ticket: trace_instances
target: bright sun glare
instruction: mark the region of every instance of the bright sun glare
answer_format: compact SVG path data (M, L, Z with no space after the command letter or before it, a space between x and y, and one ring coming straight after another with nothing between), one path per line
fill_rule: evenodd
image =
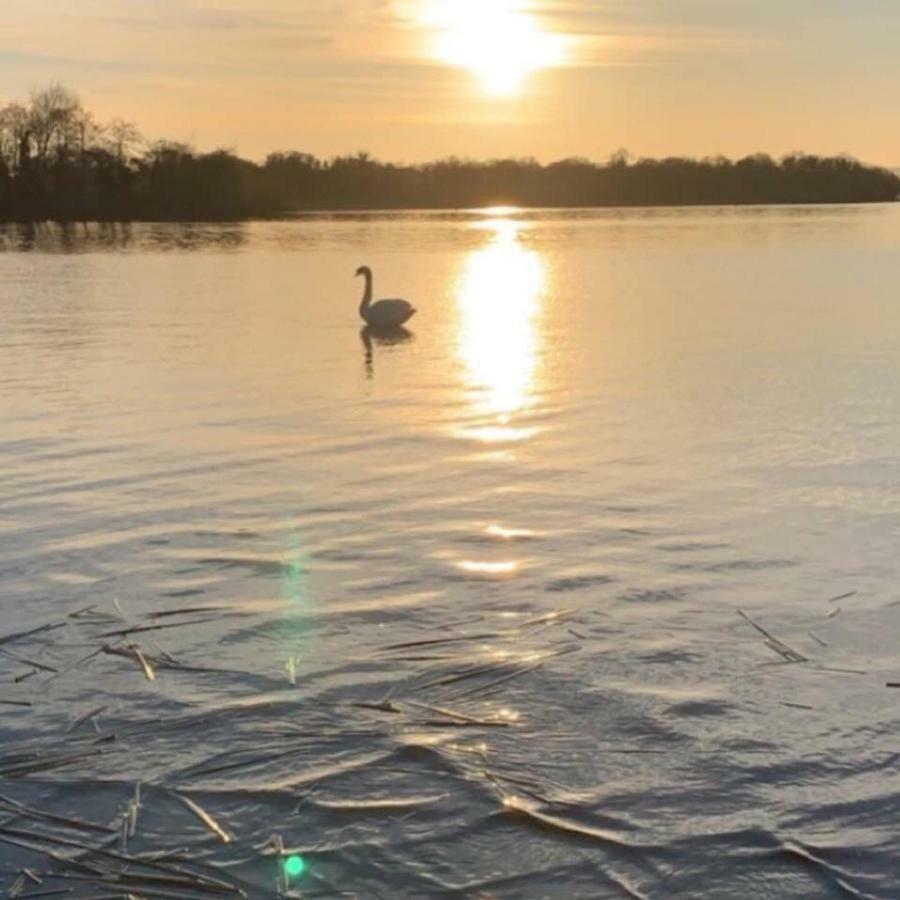
M422 15L423 24L436 33L435 56L447 63L464 68L475 75L486 92L495 96L511 96L520 92L527 77L538 70L559 64L563 58L563 37L542 30L538 19L528 11L522 0L425 0Z

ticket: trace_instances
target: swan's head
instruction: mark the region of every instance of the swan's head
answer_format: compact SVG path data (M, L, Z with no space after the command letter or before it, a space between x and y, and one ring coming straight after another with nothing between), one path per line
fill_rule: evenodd
M371 269L367 266L360 266L355 273L355 277L371 275Z

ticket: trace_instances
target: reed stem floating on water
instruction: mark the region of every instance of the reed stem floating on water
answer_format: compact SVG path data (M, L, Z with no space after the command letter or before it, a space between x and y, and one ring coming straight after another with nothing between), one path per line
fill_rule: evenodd
M742 610L737 610L738 614L742 616L750 625L766 638L764 644L782 657L786 661L792 663L808 662L808 658L781 641L757 623Z
M221 827L215 819L194 801L177 792L174 792L176 797L204 823L209 830L218 836L223 843L230 843L232 840L231 836Z

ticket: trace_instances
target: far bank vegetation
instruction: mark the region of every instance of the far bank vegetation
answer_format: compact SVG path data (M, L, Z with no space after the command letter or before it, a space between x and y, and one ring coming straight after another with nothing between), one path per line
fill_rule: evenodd
M241 158L226 149L203 153L182 142L145 140L134 125L119 119L100 124L65 87L55 85L32 94L27 103L12 103L0 109L0 221L238 220L308 210L473 208L501 204L528 207L578 207L728 204L851 203L895 201L900 195L900 179L895 173L842 156L826 158L796 152L777 160L760 153L733 161L724 157L633 159L621 151L601 164L574 157L546 164L527 158L481 161L453 158L417 165L383 163L363 153L324 160L299 151L271 153L262 164Z

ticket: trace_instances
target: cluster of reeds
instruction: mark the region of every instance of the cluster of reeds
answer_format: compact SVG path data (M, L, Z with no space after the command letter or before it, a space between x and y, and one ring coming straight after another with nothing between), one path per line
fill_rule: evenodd
M23 740L0 750L0 784L20 787L0 794L0 843L18 853L19 867L5 889L10 897L151 898L255 897L256 884L237 875L227 860L209 853L209 845L239 844L244 857L273 860L274 892L282 896L312 896L310 887L299 893L286 873L291 854L278 833L263 844L249 845L205 805L193 786L201 779L236 777L249 770L257 772L302 753L311 740L307 734L271 731L264 747L231 744L205 761L169 773L163 781L149 779L133 785L113 816L75 815L33 798L39 785L69 786L100 785L126 787L108 759L123 759L132 747L149 738L187 740L204 727L220 726L243 715L246 707L219 706L209 710L142 720L117 720L116 710L103 703L72 718L63 730ZM489 626L484 615L442 629L441 635L387 644L373 655L388 671L406 672L383 697L334 701L349 719L334 730L335 741L349 734L371 737L424 730L457 734L516 728L523 719L497 696L518 681L554 660L578 651L582 635L574 629L574 611L561 610L536 617L497 615ZM155 689L166 672L197 673L226 671L180 660L155 643L160 632L202 625L234 613L229 608L209 606L156 611L130 617L117 602L113 608L84 607L62 619L0 637L0 654L10 666L14 695L1 700L11 708L40 710L40 698L59 679L72 679L86 666L104 658L131 663ZM499 812L543 828L559 829L597 840L614 839L548 812L550 802L538 784L492 769L486 743L480 742L466 776L479 780L497 795ZM324 810L358 814L413 811L442 799L423 797L328 799L309 790L302 797ZM146 809L174 820L172 801L187 810L208 836L198 845L195 829L171 829L176 846L141 839ZM299 688L297 660L290 659L282 689L289 692ZM83 776L105 767L114 771L109 779ZM278 701L267 699L252 708L274 707Z

